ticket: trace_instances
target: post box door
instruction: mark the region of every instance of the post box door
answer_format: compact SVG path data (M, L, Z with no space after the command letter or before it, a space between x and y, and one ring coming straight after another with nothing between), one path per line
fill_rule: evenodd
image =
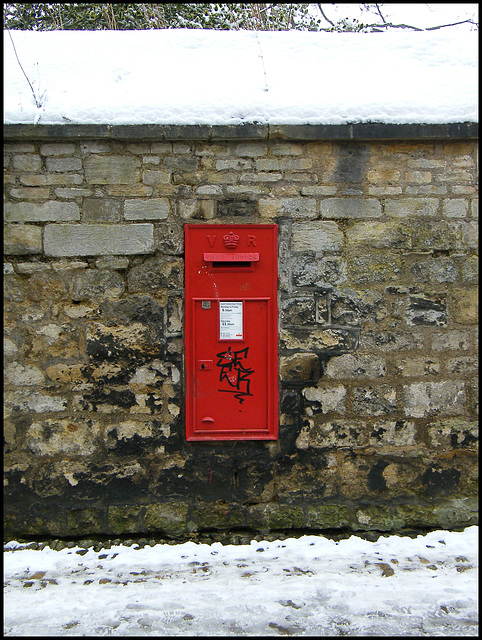
M188 440L221 440L276 439L278 423L277 310L277 252L276 225L186 225L186 304L185 311L186 435Z

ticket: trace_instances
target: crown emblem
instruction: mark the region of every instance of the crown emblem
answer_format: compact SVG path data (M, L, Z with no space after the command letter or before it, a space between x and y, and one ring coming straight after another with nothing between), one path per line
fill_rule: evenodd
M228 248L236 248L239 241L239 236L237 235L232 231L229 232L229 233L223 236L224 245Z

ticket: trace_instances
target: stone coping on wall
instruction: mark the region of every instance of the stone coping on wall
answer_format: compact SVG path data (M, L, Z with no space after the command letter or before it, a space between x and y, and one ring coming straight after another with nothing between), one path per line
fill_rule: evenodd
M223 140L372 140L417 140L478 139L478 123L464 122L462 123L430 124L402 124L364 123L333 125L308 124L298 125L279 125L257 124L231 125L167 125L150 124L128 125L88 124L43 125L19 124L4 125L4 139L10 140L83 139L148 140L206 140L210 141Z

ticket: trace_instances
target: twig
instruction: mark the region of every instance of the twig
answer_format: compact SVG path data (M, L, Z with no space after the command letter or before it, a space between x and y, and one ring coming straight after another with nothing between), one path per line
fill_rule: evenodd
M42 105L41 98L43 97L38 98L34 89L23 67L20 62L12 37L9 30L7 29L8 33L10 37L16 58L19 65L28 83L33 95L37 108L40 108Z

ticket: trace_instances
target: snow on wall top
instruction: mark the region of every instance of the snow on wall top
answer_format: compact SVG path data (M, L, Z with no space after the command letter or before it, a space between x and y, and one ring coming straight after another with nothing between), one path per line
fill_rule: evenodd
M361 33L217 31L173 29L144 31L10 31L19 60L42 105L37 107L31 90L16 58L9 34L4 32L4 123L77 124L192 124L231 125L249 123L274 124L336 124L374 122L390 124L478 122L478 32L445 31Z

